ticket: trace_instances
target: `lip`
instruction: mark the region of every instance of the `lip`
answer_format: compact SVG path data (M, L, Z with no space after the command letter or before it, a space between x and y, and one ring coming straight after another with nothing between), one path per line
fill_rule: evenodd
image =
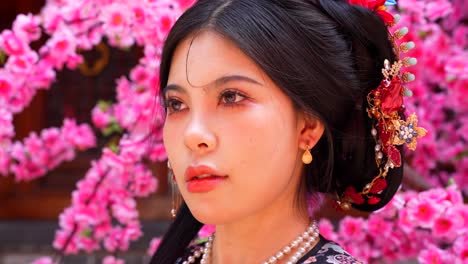
M190 166L186 169L185 174L185 180L187 183L187 189L189 192L196 193L208 192L214 189L228 177L222 174L215 169L209 166L205 165L199 165L197 166ZM206 178L196 179L197 176L203 175L204 174L208 174L212 176Z

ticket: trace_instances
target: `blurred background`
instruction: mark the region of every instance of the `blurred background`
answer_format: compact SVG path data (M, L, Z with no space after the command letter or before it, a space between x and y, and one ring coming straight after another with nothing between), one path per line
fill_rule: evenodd
M19 264L30 263L35 259L43 255L53 254L52 242L58 226L58 215L71 203L71 192L75 190L77 181L84 176L90 165L91 161L99 158L102 147L110 140L97 132L97 146L78 154L74 160L64 163L43 177L27 182L16 182L15 177L0 177L0 264ZM33 131L39 132L44 128L61 126L63 119L67 117L76 119L78 123L92 123L90 112L100 100L114 100L116 95L115 86L115 79L128 73L138 62L143 53L143 48L135 46L125 51L103 43L101 51L93 50L82 53L91 66L101 59L104 53L108 53L108 59L102 69L92 73L83 69L72 70L66 69L57 73L57 80L48 91L38 91L32 102L23 111L14 116L15 140L22 140ZM134 245L126 257L130 263L142 263L150 240L154 236L161 235L170 220L170 195L168 191L166 162L152 164L152 168L159 181L158 190L151 197L139 200L138 206L143 224L144 236ZM0 30L11 28L13 22L18 14L37 14L45 4L45 0L17 0L13 1L3 1L0 5ZM68 257L64 263L97 263L103 253L89 256L85 255ZM31 45L36 49L44 44L47 38L45 37Z

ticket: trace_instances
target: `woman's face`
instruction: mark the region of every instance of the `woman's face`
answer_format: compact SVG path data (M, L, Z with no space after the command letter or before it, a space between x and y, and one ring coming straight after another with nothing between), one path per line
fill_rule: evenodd
M301 142L304 131L304 121L299 112L294 109L292 102L266 75L257 65L230 41L211 31L203 31L194 38L190 48L191 37L181 42L175 51L172 61L167 88L163 91L167 109L167 115L164 127L164 142L177 184L184 199L194 216L201 222L208 224L222 224L258 214L272 212L286 206L291 207L297 190L302 167L300 159L305 147ZM215 174L222 177L211 177L189 180L200 174ZM207 167L213 171L203 170Z

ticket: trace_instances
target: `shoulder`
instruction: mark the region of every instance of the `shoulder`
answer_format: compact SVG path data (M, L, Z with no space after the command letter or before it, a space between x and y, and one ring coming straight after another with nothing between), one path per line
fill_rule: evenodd
M332 241L327 240L324 238L322 236L318 244L303 257L299 263L304 264L364 264L352 256L338 244Z

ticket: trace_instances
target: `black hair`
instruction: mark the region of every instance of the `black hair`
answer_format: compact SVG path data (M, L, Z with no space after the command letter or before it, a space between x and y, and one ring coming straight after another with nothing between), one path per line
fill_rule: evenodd
M202 30L211 30L230 40L259 66L291 99L295 107L319 119L325 126L324 134L312 151L315 161L306 167L301 186L309 193L320 192L340 195L346 187L352 185L360 189L378 174L375 158L375 142L370 133L372 124L366 113L366 95L380 84L383 77L381 71L385 58L392 63L397 59L391 42L388 38L386 25L376 13L363 7L348 4L345 0L200 0L178 19L167 37L163 50L160 69L160 83L161 91L167 84L173 53L180 42ZM182 204L181 208L153 257L151 263L173 263L183 252L202 226L191 213L186 204ZM401 183L403 167L389 170L387 177L388 186L381 195L382 200L374 205L353 205L356 209L372 211L382 207L391 199Z

